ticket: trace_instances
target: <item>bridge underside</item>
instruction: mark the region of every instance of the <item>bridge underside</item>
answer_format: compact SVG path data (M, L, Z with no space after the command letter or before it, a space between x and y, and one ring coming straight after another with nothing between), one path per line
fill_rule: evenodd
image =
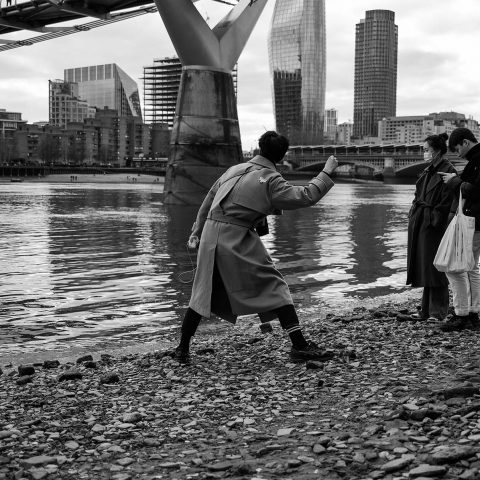
M7 0L7 5L0 10L0 36L21 30L27 30L41 33L54 31L54 29L48 28L47 25L88 17L103 19L108 19L111 13L133 8L143 7L149 5L154 6L154 2L150 0L92 0L88 1L68 0Z
M0 52L31 45L63 36L89 30L145 14L158 12L154 0L0 0ZM7 38L6 35L20 31L33 32L21 39L15 38ZM220 3L234 6L238 0L211 0ZM50 25L68 22L67 25L50 26ZM84 20L77 24L71 22L76 20ZM199 0L191 0L196 3Z

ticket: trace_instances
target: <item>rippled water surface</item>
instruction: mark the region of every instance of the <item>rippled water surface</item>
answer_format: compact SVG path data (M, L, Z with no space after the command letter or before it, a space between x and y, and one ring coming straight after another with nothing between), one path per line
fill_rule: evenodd
M187 252L185 245L197 208L163 206L160 185L138 185L21 183L0 185L0 333L2 352L30 352L63 348L68 345L87 346L105 342L130 342L156 338L177 324L189 300L191 272L195 259ZM300 311L330 311L347 306L379 302L405 291L407 213L411 203L414 187L410 185L339 184L316 206L270 219L270 235L263 237L272 256L289 284Z

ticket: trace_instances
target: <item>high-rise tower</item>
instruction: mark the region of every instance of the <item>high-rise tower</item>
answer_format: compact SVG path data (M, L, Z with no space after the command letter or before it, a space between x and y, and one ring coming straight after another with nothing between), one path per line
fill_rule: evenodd
M378 137L378 120L396 115L397 58L398 44L398 28L395 24L395 13L387 10L372 10L366 12L366 18L361 20L356 26L355 60L354 95L354 137L361 138L368 136Z
M277 131L289 138L291 144L302 145L321 144L323 140L325 102L326 68L325 0L277 0L274 11L268 40L270 69L273 81L273 102Z

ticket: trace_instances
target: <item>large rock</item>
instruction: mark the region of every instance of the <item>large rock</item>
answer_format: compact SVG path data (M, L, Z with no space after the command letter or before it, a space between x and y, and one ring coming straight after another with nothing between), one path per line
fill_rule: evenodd
M76 362L78 364L84 363L86 362L93 361L93 356L89 354L84 356L83 356L77 359Z
M436 465L423 464L409 471L409 477L413 478L424 477L436 477L443 476L447 470L445 466Z
M59 375L58 380L59 382L64 381L73 380L77 380L82 379L82 373L77 370L73 369L70 369Z
M457 397L471 397L475 395L480 393L480 387L475 387L466 386L464 387L458 387L446 389L441 392L446 400L447 399Z
M431 455L429 459L431 463L436 465L441 464L448 464L455 463L460 460L472 457L477 453L478 449L467 446L454 445L446 447L442 447Z
M60 362L57 360L45 360L43 364L43 368L46 369L54 369L59 367L60 366Z
M53 464L57 463L57 461L56 457L53 457L45 455L38 455L40 456L36 456L25 459L20 459L19 462L21 464L25 467L27 468L32 467L36 467L48 464Z
M111 384L118 383L120 380L119 375L116 373L112 372L104 375L100 377L100 383L103 384Z
M389 473L404 469L406 467L411 463L413 459L412 456L404 456L404 457L393 460L389 462L388 462L381 467L385 472Z
M23 376L32 375L35 373L35 367L34 369L33 365L19 365L18 368L18 372L19 376Z

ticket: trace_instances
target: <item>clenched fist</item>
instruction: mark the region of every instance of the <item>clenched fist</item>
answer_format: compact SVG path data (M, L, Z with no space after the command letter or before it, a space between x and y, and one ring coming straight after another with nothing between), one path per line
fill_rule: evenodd
M338 166L338 162L335 156L331 155L327 160L325 165L323 171L329 175L331 175L335 170Z

